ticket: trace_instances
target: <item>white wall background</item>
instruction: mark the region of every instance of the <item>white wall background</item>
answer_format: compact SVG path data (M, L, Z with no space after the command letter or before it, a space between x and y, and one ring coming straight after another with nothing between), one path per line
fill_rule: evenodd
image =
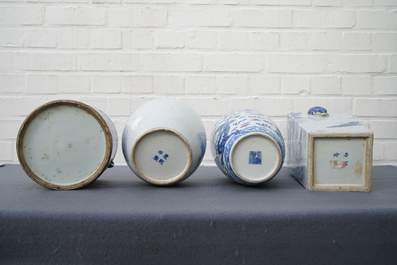
M127 118L142 103L153 98L170 97L183 100L199 113L205 123L208 137L215 121L228 111L243 107L254 108L271 117L286 137L286 116L288 112L304 112L314 105L321 105L331 112L342 112L350 114L375 132L374 164L397 164L397 0L7 0L0 0L0 163L18 163L15 148L15 142L19 127L26 116L42 103L57 99L74 99L98 107L110 116L121 134ZM115 164L125 164L119 148ZM208 151L203 164L213 164Z

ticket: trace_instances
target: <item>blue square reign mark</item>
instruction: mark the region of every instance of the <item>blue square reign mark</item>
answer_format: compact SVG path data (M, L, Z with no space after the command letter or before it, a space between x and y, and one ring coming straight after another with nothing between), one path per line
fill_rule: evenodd
M249 164L256 164L261 165L262 163L262 155L261 151L249 151Z

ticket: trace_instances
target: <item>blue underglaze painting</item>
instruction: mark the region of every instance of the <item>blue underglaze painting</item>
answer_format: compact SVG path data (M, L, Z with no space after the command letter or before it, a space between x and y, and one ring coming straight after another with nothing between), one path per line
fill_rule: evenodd
M166 161L169 156L168 154L164 154L164 153L161 149L160 151L159 149L158 154L156 154L153 158L153 160L157 162L161 165L163 165L165 161Z
M316 107L313 107L308 110L308 114L311 115L321 115L328 116L327 110L325 108L318 106L314 106Z
M247 163L251 164L260 165L262 164L262 152L260 151L249 151L249 162Z
M257 111L250 109L239 109L226 114L215 124L211 137L211 152L217 165L226 176L241 184L250 185L256 185L261 183L250 183L245 181L238 177L231 167L230 158L230 152L233 145L237 140L247 134L257 132L263 133L275 140L281 151L282 160L279 168L274 176L276 175L282 166L285 158L285 147L283 138L280 131L271 119ZM252 149L252 157L249 153L249 164L257 164L262 163L262 154L257 154L259 153Z

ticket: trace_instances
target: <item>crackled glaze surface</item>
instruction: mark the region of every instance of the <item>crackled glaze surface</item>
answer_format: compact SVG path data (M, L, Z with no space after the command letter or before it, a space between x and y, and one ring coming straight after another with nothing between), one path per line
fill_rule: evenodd
M256 185L267 181L274 177L282 166L285 156L285 150L284 141L280 131L271 119L264 115L252 109L239 109L224 115L215 125L211 138L211 151L217 165L227 177L241 184L250 185Z
M122 143L123 153L126 161L131 170L141 179L152 184L159 185L168 185L175 184L189 177L199 166L203 159L206 147L206 135L203 123L199 116L191 107L180 101L172 99L156 99L145 103L134 111L127 122L123 132Z

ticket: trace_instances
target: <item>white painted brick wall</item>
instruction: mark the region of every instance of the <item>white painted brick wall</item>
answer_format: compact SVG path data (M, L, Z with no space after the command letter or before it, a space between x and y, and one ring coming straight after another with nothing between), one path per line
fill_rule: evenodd
M254 108L271 117L286 137L286 116L288 112L304 111L315 105L324 106L330 112L344 112L350 114L375 132L374 164L397 164L397 1L393 0L0 0L0 163L18 163L15 148L15 142L19 127L27 115L40 105L55 99L74 99L95 106L109 115L116 125L120 138L126 121L131 113L141 104L153 98L170 97L184 101L197 111L202 118L209 138L215 122L226 112L238 108ZM125 164L120 148L116 158L116 164ZM214 164L208 151L203 164Z

